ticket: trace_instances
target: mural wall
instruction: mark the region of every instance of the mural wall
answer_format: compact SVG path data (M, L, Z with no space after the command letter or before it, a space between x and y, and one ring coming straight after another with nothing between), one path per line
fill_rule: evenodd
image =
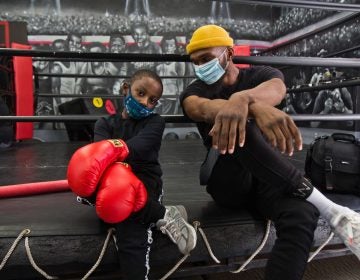
M301 40L267 52L262 55L275 56L286 56L319 57L323 58L330 57L347 57L356 58L360 57L360 48L355 46L360 46L360 17L356 16L350 20L338 25L337 26L309 36ZM304 92L288 93L282 105L282 109L291 114L353 114L359 112L357 97L359 90L358 86L331 89L315 90L304 90ZM355 68L327 67L284 67L282 70L285 75L288 88L304 88L311 89L311 87L343 82L355 79L359 79L360 75L359 69ZM302 124L305 126L324 128L329 128L351 130L356 129L354 120L345 122L314 122Z

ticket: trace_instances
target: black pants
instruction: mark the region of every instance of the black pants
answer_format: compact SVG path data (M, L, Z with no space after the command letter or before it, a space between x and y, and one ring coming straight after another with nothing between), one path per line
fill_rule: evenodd
M297 280L302 279L311 247L319 215L318 210L304 199L298 198L293 196L303 179L301 172L285 159L266 142L257 126L253 123L248 123L246 131L246 140L243 148L236 148L234 155L220 155L215 165L208 183L207 190L216 202L225 207L238 208L252 208L274 222L277 235L277 239L266 267L266 280Z
M153 236L152 229L158 220L164 217L165 211L165 207L160 202L162 194L162 183L160 179L151 178L137 174L138 178L143 182L146 187L148 195L148 199L144 208L138 212L132 215L124 221L116 225L116 235L121 272L126 280L141 280L148 279L148 274L150 270L150 265L149 261Z

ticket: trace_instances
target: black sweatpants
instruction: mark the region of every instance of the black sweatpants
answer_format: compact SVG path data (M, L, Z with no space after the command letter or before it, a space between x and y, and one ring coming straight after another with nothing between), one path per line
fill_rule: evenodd
M162 188L162 183L160 178L153 178L140 174L136 174L139 179L143 182L147 190L148 196L147 202L144 208L138 212L133 214L123 222L116 224L116 235L121 272L126 280L140 280L149 279L148 276L150 269L150 265L149 261L153 236L152 229L155 225L156 221L164 217L165 211L165 207L161 204Z
M255 123L251 122L247 124L245 145L241 148L237 147L233 155L220 155L214 167L206 189L216 202L222 206L236 209L243 208L256 210L266 218L273 221L276 229L277 239L266 267L266 280L298 280L302 279L311 247L319 215L318 209L305 200L294 196L303 179L301 172L294 167L290 162L282 157L280 153L272 148L265 140Z

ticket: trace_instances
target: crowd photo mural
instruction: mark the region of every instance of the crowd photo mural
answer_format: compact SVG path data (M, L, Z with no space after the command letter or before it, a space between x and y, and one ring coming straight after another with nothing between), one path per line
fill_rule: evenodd
M349 44L347 32L357 32L359 28L359 18L338 28L271 51L264 51L281 37L338 14L334 11L299 8L271 8L259 5L247 5L229 1L181 0L171 0L164 8L163 1L147 0L96 1L84 0L75 1L65 0L13 0L0 2L0 20L9 21L22 21L27 23L28 41L34 50L55 51L116 53L170 54L185 54L185 46L194 30L204 24L218 24L227 29L234 40L236 46L248 46L252 55L291 56L323 56L333 51L337 47L345 48ZM162 79L165 93L156 108L156 112L163 115L182 115L178 96L195 77L191 62L128 62L61 60L34 58L33 63L36 100L35 109L36 115L60 115L64 104L80 99L90 114L106 114L121 109L121 86L134 71L144 68L154 70ZM326 114L330 113L353 114L356 108L355 88L337 88L314 92L288 93L280 108L290 114ZM346 77L346 70L315 67L284 69L288 89L310 84L316 85L332 78ZM60 129L64 125L43 123L38 128ZM303 125L312 127L334 126L334 124L311 122ZM111 107L103 96L117 96L111 100ZM347 122L345 129L354 129L354 122ZM328 39L327 50L321 43ZM329 41L338 39L337 45ZM293 19L294 14L298 20Z
M318 87L330 85L335 83L340 84L344 81L352 80L346 74L346 68L343 72L331 67L294 67L291 69L283 69L287 82L288 90L284 99L280 106L283 111L291 115L302 114L312 114L316 115L331 114L355 114L358 102L357 97L360 89L358 86L340 87L335 87L320 89L315 89ZM346 130L355 130L356 121L330 122L310 121L312 122L303 122L299 123L301 127L324 128Z

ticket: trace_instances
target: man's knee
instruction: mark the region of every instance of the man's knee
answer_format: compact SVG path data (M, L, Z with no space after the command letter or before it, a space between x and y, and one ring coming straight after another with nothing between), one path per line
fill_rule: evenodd
M312 204L306 201L303 201L302 207L299 208L299 211L296 211L295 214L300 223L306 223L313 226L315 230L320 214L317 208Z
M277 218L275 222L278 226L278 230L282 230L287 231L291 230L298 231L307 231L308 233L312 232L316 229L319 217L319 211L315 206L308 202L303 200L297 199L292 199L286 203L285 207L278 212Z

